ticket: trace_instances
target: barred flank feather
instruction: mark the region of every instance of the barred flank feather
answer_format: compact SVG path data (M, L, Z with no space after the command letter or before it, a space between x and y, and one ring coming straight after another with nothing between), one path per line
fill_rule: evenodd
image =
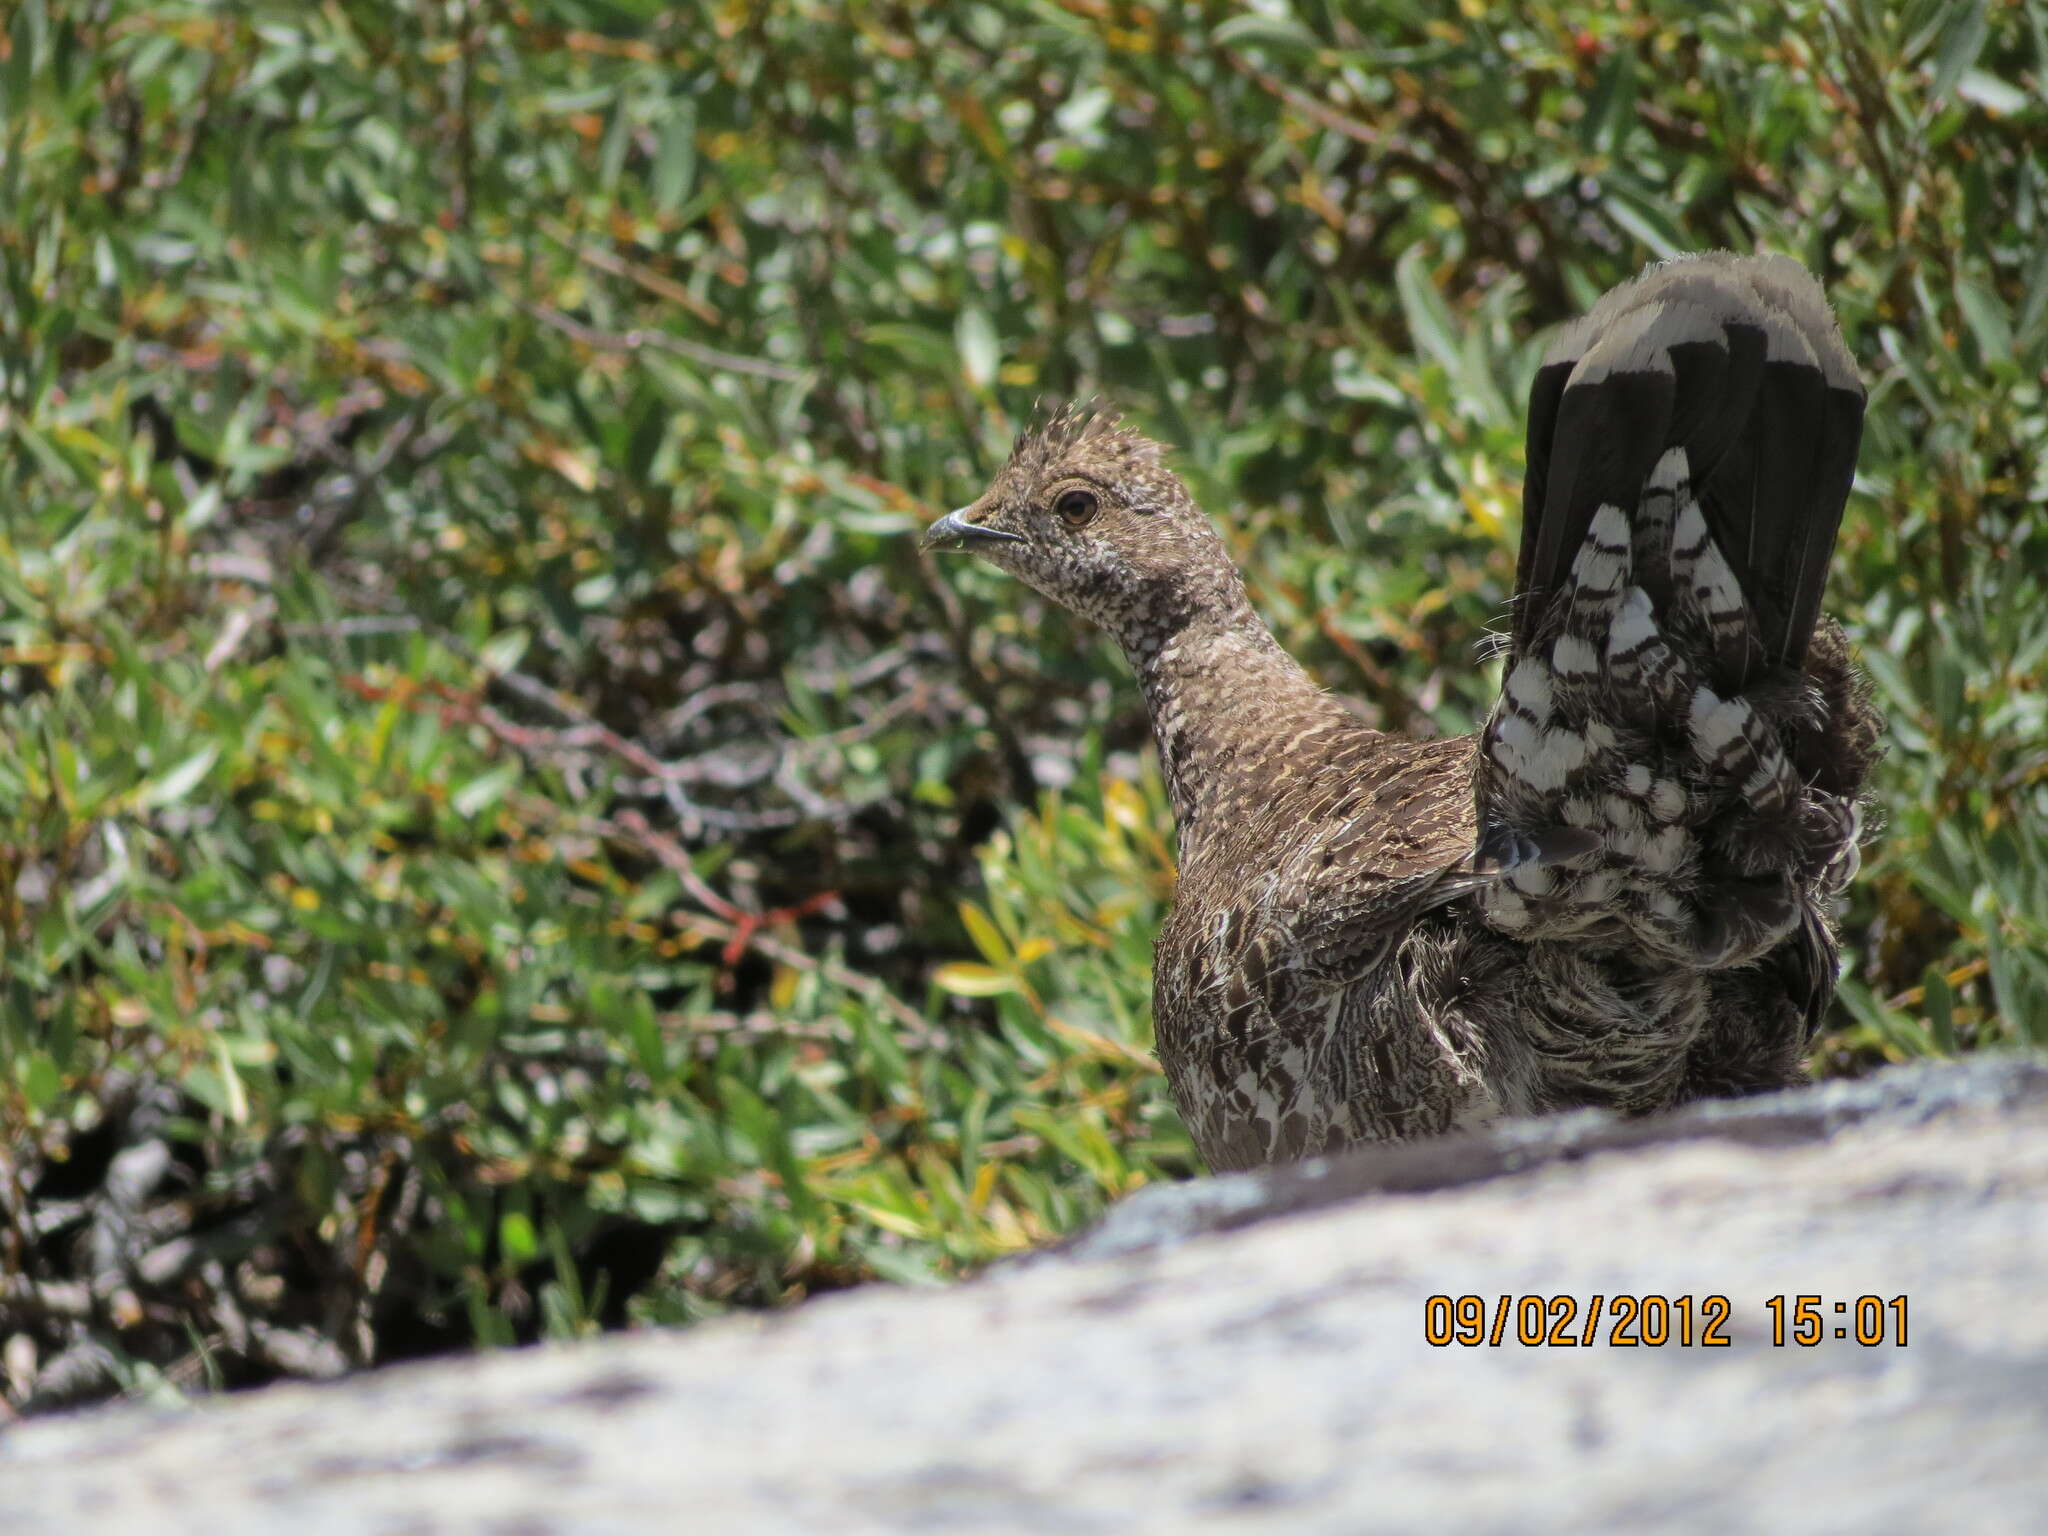
M1790 260L1712 255L1666 264L1610 294L1560 336L1533 388L1517 604L1501 698L1480 736L1417 743L1371 731L1305 676L1254 613L1219 539L1150 441L1095 410L1060 410L1026 435L984 497L934 526L933 546L970 548L1117 635L1143 686L1179 824L1181 885L1155 954L1155 1012L1160 1058L1199 1148L1216 1168L1240 1167L1575 1105L1641 1110L1791 1082L1835 980L1830 901L1853 874L1879 724L1838 630L1817 615L1860 434L1864 394L1816 284Z

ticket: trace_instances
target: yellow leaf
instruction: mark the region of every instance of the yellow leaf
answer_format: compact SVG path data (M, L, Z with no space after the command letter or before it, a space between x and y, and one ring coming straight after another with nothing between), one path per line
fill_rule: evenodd
M246 1092L228 1050L227 1042L220 1035L214 1035L212 1042L219 1074L225 1091L227 1116L236 1125L248 1124L249 1108Z
M1483 534L1489 539L1501 538L1505 525L1505 518L1499 497L1468 485L1464 490L1461 498L1467 510Z
M925 1224L903 1214L856 1201L854 1208L876 1225L888 1231L911 1238L923 1238L926 1234Z
M959 914L973 941L985 958L996 965L1008 965L1011 960L1010 947L992 920L973 902L962 902L959 907Z
M998 1247L1008 1250L1021 1250L1032 1246L1033 1235L1016 1210L1006 1203L998 1202L987 1211L987 1219L993 1241Z
M526 443L522 449L526 457L551 469L580 491L590 492L597 484L597 468L588 456L578 454L565 446L544 440L536 440Z
M1107 779L1102 786L1104 806L1110 823L1125 830L1136 831L1144 827L1146 819L1143 797L1136 785L1124 779Z
M994 1189L999 1170L998 1163L992 1162L983 1162L977 1171L968 1203L971 1210L977 1213L985 1211Z
M989 997L1015 992L1019 989L1015 978L990 966L966 962L956 962L940 966L933 972L933 980L942 990L962 996Z
M1122 1063L1156 1075L1163 1070L1152 1053L1123 1043L1055 1017L1051 1017L1046 1021L1056 1033L1080 1045L1100 1059Z
M57 442L87 454L104 463L114 463L118 457L112 446L100 437L81 427L66 425L56 425L50 434Z

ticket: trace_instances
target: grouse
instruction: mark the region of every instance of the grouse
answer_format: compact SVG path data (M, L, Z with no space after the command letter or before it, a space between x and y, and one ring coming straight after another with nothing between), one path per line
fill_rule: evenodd
M1234 1169L1585 1105L1635 1112L1793 1083L1836 980L1833 900L1857 870L1868 779L1882 726L1841 631L1818 608L1860 441L1865 394L1819 285L1792 259L1709 253L1654 266L1562 329L1535 378L1529 405L1523 526L1501 696L1478 735L1421 741L1373 730L1309 678L1258 618L1221 540L1152 442L1105 411L1065 407L1026 433L982 497L931 526L923 547L973 551L1116 637L1142 685L1178 826L1179 888L1154 952L1157 1054L1198 1149L1214 1169Z

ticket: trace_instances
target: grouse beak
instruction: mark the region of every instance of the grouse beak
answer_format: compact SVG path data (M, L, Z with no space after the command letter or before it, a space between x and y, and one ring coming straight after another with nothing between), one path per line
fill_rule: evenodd
M979 546L1007 542L1026 542L1021 535L987 526L967 518L976 508L969 505L949 513L929 526L921 540L920 551L926 553L937 551L971 552Z

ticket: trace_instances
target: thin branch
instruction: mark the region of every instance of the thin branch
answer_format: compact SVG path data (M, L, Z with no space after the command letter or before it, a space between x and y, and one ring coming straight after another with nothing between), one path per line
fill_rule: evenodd
M545 304L527 303L521 306L533 317L596 350L630 353L649 348L670 352L715 369L790 383L802 382L811 376L807 371L782 364L733 353L688 340L660 330L636 329L625 332L606 332L576 320Z
M760 915L741 913L702 880L684 848L657 831L638 813L630 810L592 825L596 831L628 843L653 857L677 876L687 892L715 916L689 918L690 925L709 938L723 939L729 946L750 949L793 970L820 977L857 995L895 1022L904 1031L906 1042L920 1049L942 1045L944 1036L876 979L853 971L831 959L820 959L756 929L746 919L759 923Z
M719 311L681 284L648 267L601 248L582 244L573 231L562 225L543 222L542 231L571 250L581 261L606 273L632 282L655 295L689 311L707 324L716 325L724 318Z

